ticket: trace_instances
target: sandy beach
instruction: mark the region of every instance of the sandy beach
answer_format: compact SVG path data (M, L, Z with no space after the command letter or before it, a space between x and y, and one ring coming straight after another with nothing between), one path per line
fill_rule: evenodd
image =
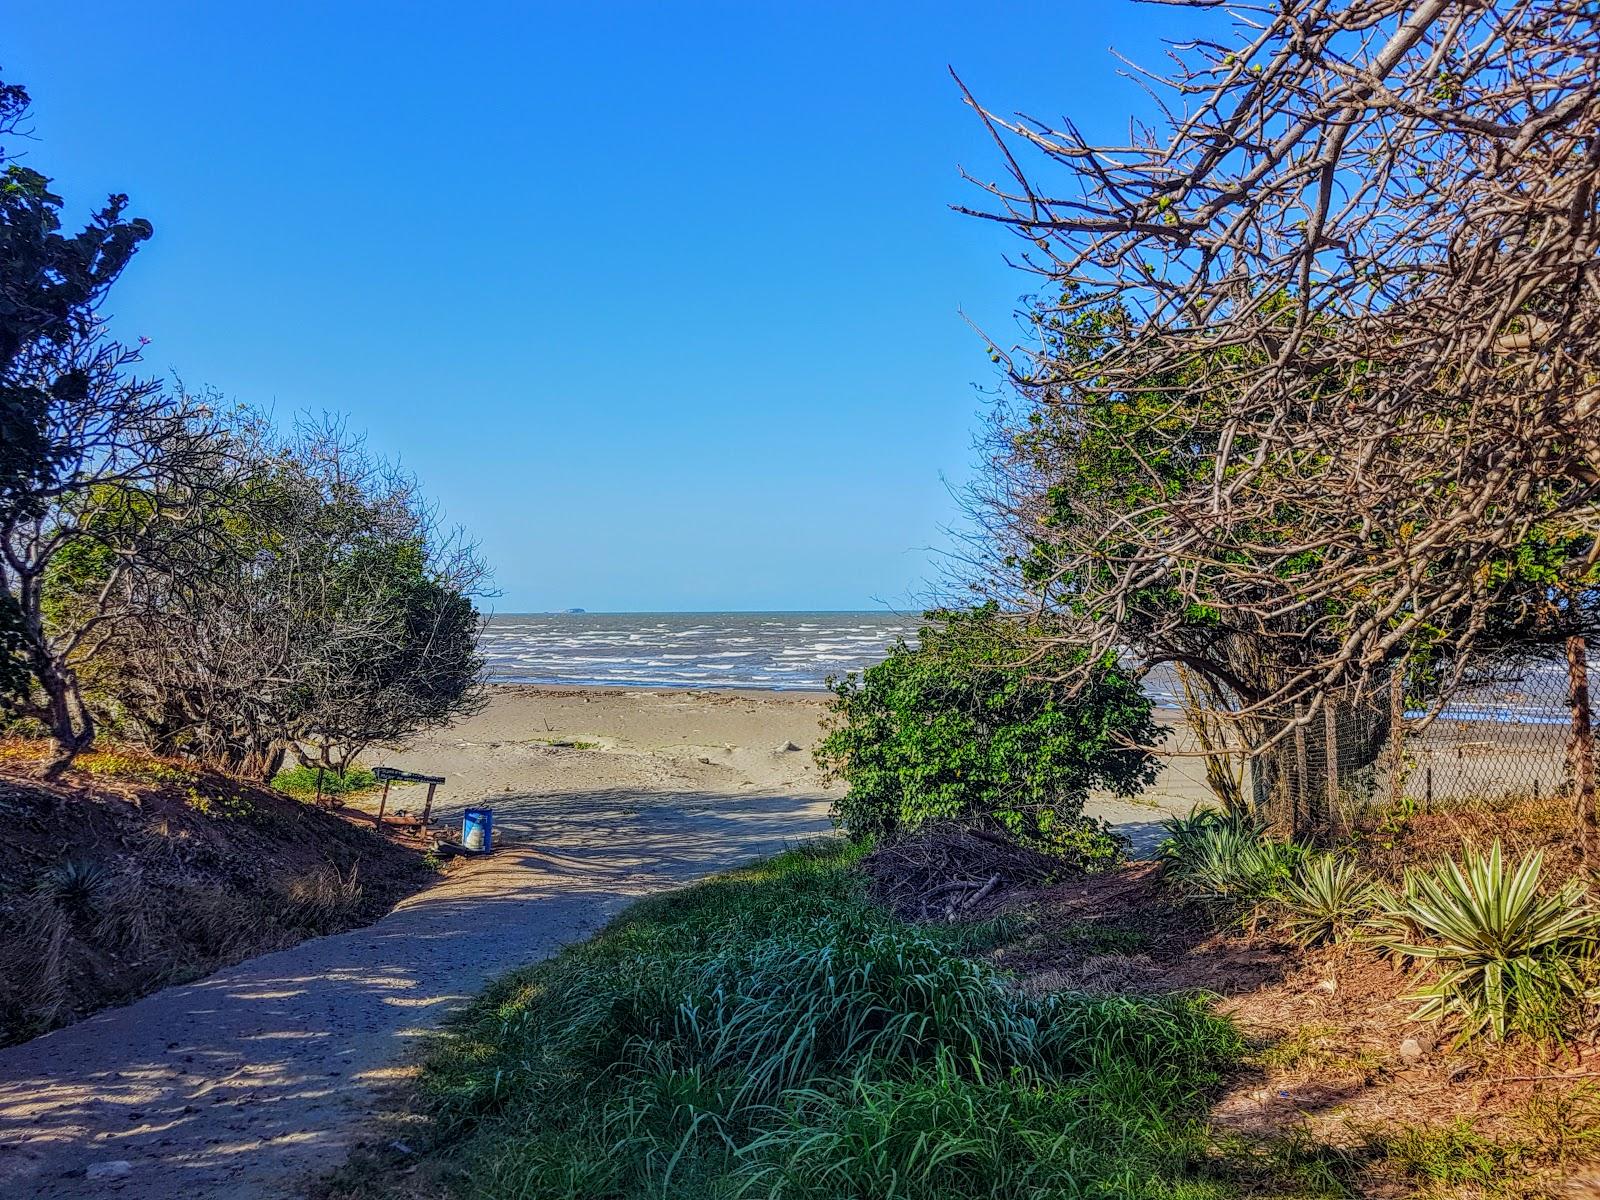
M552 837L552 828L582 813L589 836L603 838L625 827L633 830L659 816L680 823L685 816L757 812L776 805L792 813L798 800L814 833L828 830L827 809L837 787L825 782L811 755L822 734L827 692L498 685L482 712L395 750L370 752L368 762L447 777L436 798L435 815L452 824L466 806L490 805L501 838ZM1157 840L1160 821L1170 813L1186 811L1206 795L1197 759L1173 758L1154 790L1132 803L1105 796L1093 797L1087 811L1120 826L1134 841L1136 851L1147 851ZM415 810L421 803L420 789L395 789L390 808ZM615 820L593 820L608 812Z
M828 830L827 810L837 786L825 782L811 755L822 734L829 695L825 692L607 687L497 685L484 711L396 750L375 750L366 757L372 763L447 777L437 796L435 815L452 824L466 806L489 805L503 837L539 839L570 835L578 824L599 838L669 820L675 828L743 813L803 814L809 831ZM1407 748L1412 761L1406 788L1420 802L1432 794L1439 800L1559 787L1563 735L1555 727L1481 722L1440 722ZM1150 853L1160 838L1160 821L1211 799L1197 750L1179 714L1159 709L1156 719L1171 729L1157 781L1133 801L1093 794L1085 812L1111 822L1131 838L1135 855ZM390 808L418 809L421 789L395 789Z
M809 752L820 736L826 696L820 693L520 686L494 686L484 711L397 749L369 751L366 761L447 778L438 793L434 812L448 820L470 805L492 806L497 827L509 836L548 813L582 803L605 804L633 798L637 807L684 806L779 795L809 798L816 806L820 829L824 827L829 792ZM414 810L421 801L421 789L395 789L390 805Z

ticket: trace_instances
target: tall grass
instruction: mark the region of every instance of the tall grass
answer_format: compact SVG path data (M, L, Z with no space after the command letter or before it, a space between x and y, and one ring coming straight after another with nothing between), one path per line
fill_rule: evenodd
M637 906L595 940L498 983L436 1044L421 1083L440 1141L464 1167L462 1191L481 1197L692 1197L1201 1196L1184 1181L1204 1153L1204 1098L1242 1049L1236 1032L1198 1000L1024 995L987 964L963 958L959 950L996 932L912 928L870 904L850 867L859 851L833 847L797 850L752 869Z

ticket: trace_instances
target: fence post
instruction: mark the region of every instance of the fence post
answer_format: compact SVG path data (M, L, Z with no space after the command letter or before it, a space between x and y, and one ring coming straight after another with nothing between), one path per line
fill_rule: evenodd
M1404 740L1406 659L1401 659L1393 668L1390 683L1390 796L1392 807L1398 808L1404 796Z
M1307 780L1308 774L1308 760L1304 728L1302 704L1297 701L1294 708L1295 723L1294 729L1295 769L1290 796L1290 836L1295 839L1301 834L1301 810L1307 806L1308 798Z
M1595 746L1589 693L1586 638L1578 636L1566 638L1571 729L1568 745L1568 761L1573 784L1573 797L1583 855L1591 870L1600 867L1600 827L1596 813Z
M1326 808L1322 823L1329 828L1333 828L1337 820L1339 791L1338 742L1337 723L1337 706L1333 697L1324 697L1325 722Z

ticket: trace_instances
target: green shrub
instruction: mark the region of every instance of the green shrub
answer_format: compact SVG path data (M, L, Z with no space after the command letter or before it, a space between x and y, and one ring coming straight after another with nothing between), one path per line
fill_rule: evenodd
M1285 927L1303 946L1348 941L1361 927L1373 908L1376 895L1373 884L1352 859L1329 853L1306 856L1282 887L1279 896L1285 910Z
M473 1194L483 1197L901 1196L1170 1196L1200 1150L1207 1096L1243 1050L1237 1032L1196 998L1028 997L987 964L958 957L942 933L905 925L871 904L851 866L859 847L787 853L767 864L636 906L594 940L499 982L443 1036L425 1064L421 1084L444 1148L471 1167Z
M848 794L835 803L834 818L853 837L876 836L916 828L930 821L950 821L1002 831L1040 849L1092 862L1114 859L1119 846L1105 826L1082 816L1088 790L1100 786L1122 796L1132 795L1155 777L1153 758L1127 744L1151 745L1164 736L1139 685L1106 661L1075 695L1052 682L1082 664L1067 652L1026 660L1007 621L991 605L977 610L932 613L915 649L900 640L882 663L833 683L832 726L816 752L820 765L848 785Z
M332 769L322 768L321 793L330 796L364 792L376 788L380 783L371 770L361 765L354 765L342 774ZM318 768L299 765L278 772L271 784L278 791L300 798L316 795L318 788Z
M1422 1002L1415 1019L1460 1018L1462 1041L1487 1030L1500 1040L1515 1031L1535 1036L1558 1036L1565 1011L1586 991L1583 976L1600 930L1600 914L1589 904L1582 882L1572 879L1552 895L1539 892L1542 852L1531 853L1509 873L1504 867L1498 840L1485 855L1466 847L1461 864L1446 858L1430 870L1409 872L1404 890L1383 895L1377 939L1391 952L1435 965L1441 974L1411 997Z

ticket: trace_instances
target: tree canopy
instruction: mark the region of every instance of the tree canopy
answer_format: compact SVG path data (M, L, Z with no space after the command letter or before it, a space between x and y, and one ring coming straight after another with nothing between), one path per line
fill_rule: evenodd
M992 577L999 595L1057 616L1051 637L1126 656L1132 667L1184 661L1230 688L1242 709L1270 715L1375 686L1399 657L1425 649L1463 671L1479 650L1585 617L1600 536L1600 207L1600 14L1581 1L1344 0L1239 9L1233 39L1182 42L1164 73L1134 70L1161 104L1161 119L1118 144L1091 143L1073 124L1007 116L973 102L999 144L1010 176L968 211L1011 227L1024 239L1021 265L1041 277L1029 345L992 347L1018 392L1001 415L988 513L1001 542Z

